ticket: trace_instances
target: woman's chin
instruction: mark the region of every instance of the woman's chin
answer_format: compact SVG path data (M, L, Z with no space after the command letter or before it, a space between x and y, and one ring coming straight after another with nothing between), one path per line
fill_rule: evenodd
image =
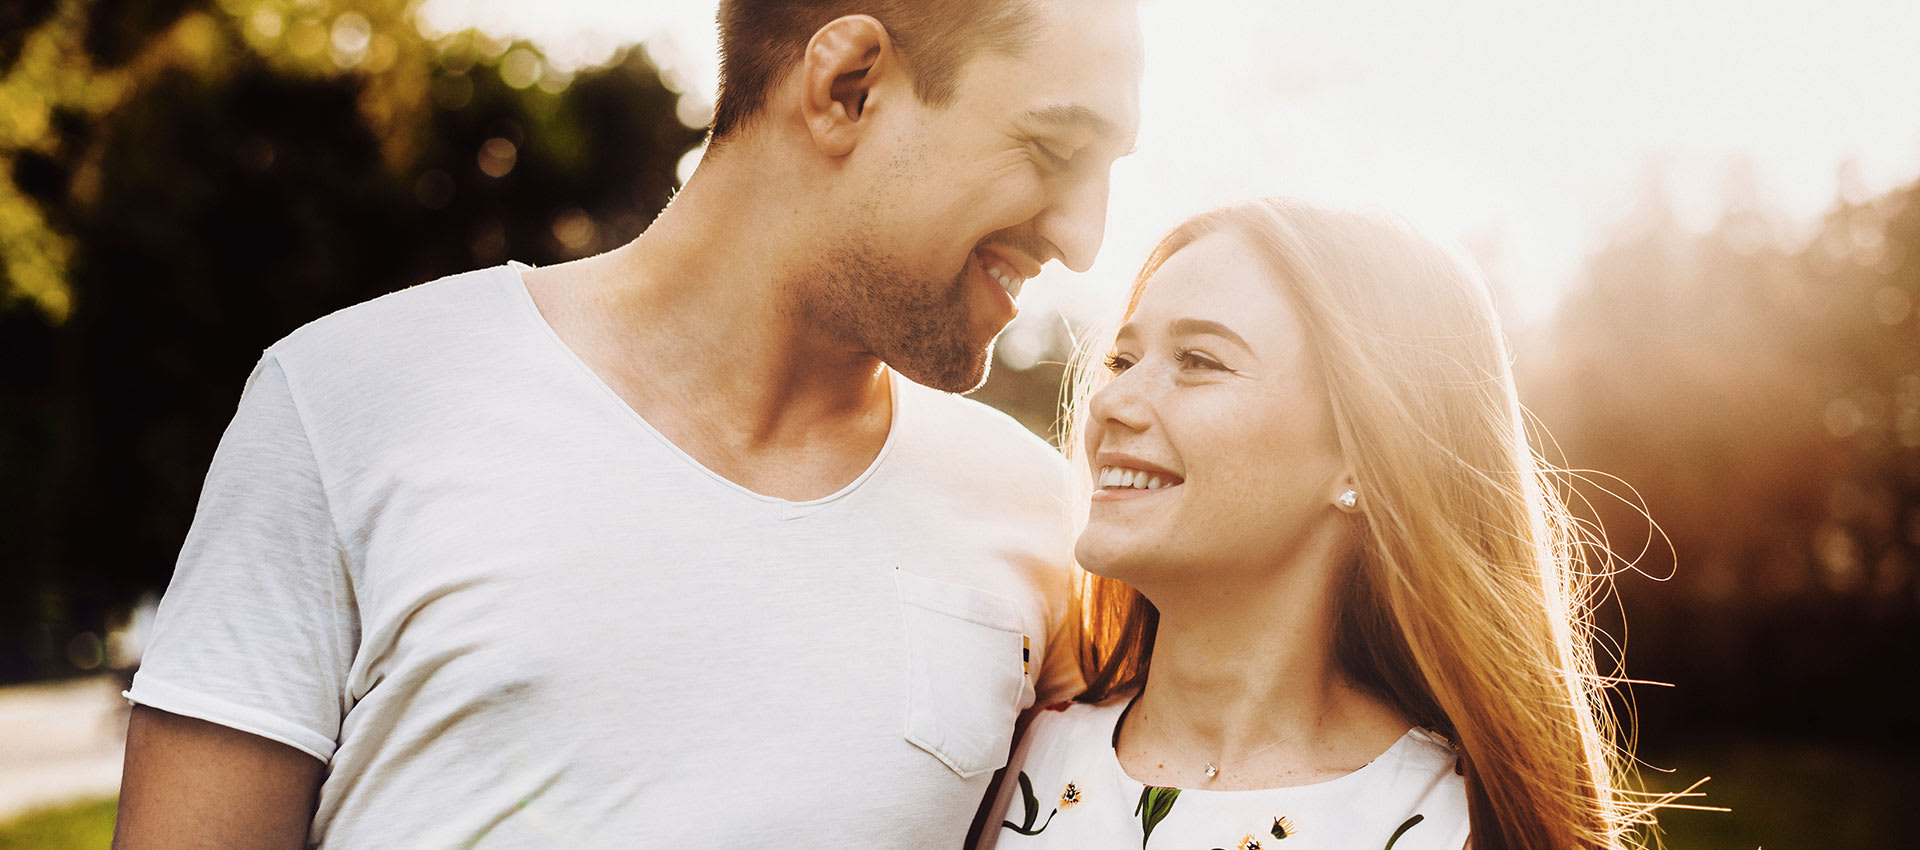
M1138 549L1104 536L1088 533L1082 535L1075 545L1075 562L1088 572L1098 576L1132 584L1140 575L1140 553Z

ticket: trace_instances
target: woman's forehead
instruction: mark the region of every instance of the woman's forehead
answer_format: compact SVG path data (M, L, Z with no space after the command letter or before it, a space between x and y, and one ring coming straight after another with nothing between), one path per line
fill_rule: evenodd
M1252 341L1256 336L1284 335L1300 326L1285 284L1270 265L1242 236L1229 231L1208 234L1174 253L1145 281L1123 326L1164 331L1185 320L1198 319L1224 324Z

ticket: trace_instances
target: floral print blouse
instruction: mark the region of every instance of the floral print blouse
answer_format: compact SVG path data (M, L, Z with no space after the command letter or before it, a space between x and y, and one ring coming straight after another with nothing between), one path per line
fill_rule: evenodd
M1038 713L1009 764L977 850L1057 848L1064 850L1461 850L1467 841L1468 819L1464 781L1455 771L1455 755L1441 738L1416 727L1364 767L1341 777L1309 785L1270 789L1218 791L1147 786L1128 777L1113 748L1116 727L1131 699L1125 696L1100 704L1063 703Z

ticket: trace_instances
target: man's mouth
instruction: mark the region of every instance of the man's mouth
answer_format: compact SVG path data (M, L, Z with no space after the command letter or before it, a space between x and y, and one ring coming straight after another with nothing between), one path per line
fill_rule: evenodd
M1012 300L1017 298L1027 278L1020 275L1011 263L992 252L983 250L978 253L982 267L988 276L997 282Z

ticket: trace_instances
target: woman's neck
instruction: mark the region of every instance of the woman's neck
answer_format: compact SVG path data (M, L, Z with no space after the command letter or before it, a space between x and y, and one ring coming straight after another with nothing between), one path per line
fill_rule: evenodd
M1163 731L1230 759L1300 731L1325 714L1342 688L1333 649L1332 604L1325 581L1303 580L1277 581L1263 590L1204 600L1178 599L1161 604L1149 679L1128 721L1163 727Z
M1361 767L1405 733L1408 724L1390 705L1353 685L1341 671L1335 649L1340 549L1330 546L1313 553L1317 557L1259 571L1260 581L1235 582L1231 592L1222 592L1225 581L1196 582L1178 593L1164 590L1148 595L1160 612L1148 680L1125 720L1119 753L1130 774L1146 783L1222 789L1272 787L1320 781Z

